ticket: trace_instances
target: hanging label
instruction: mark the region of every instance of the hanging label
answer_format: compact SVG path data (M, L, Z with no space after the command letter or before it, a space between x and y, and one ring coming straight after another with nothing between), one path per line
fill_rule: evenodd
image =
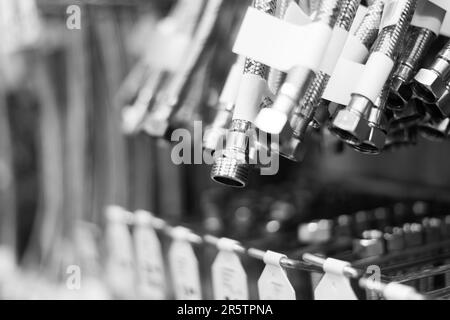
M212 278L214 297L217 300L248 300L249 298L248 292L247 277L246 273L237 254L233 251L233 247L237 242L233 240L221 238L217 246L219 250L218 254L212 265Z
M173 238L174 238L168 253L171 275L174 287L176 300L201 300L201 287L199 271L199 264L191 244L187 240L190 231L182 227L178 227L173 230Z
M233 52L253 59L278 70L285 72L289 71L293 66L304 66L314 71L318 70L331 36L332 29L323 23L315 22L300 26L281 20L261 12L253 8L249 8L244 19L233 48ZM306 42L309 46L304 46Z
M165 281L163 257L162 254L160 241L155 231L151 226L152 217L150 213L143 211L138 211L135 215L135 219L136 223L133 235L135 248L137 269L139 281L138 282L139 293L142 298L148 299L161 300L165 298Z
M264 261L266 265L258 281L258 291L260 300L295 300L296 298L294 289L288 278L284 269L280 265L280 260L287 256L271 251L267 251L264 257Z
M130 213L119 207L111 206L106 211L107 218L106 237L106 242L108 255L107 262L107 276L110 284L117 295L128 295L132 294L135 282L135 268L131 235L129 231L127 223Z
M325 262L323 267L325 274L317 286L314 292L315 300L358 300L351 286L348 278L343 274L344 268L350 265L349 263L344 261L328 258Z

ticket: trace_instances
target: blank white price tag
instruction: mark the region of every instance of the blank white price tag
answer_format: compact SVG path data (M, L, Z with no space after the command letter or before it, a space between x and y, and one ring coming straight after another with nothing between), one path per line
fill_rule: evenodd
M300 26L276 18L261 12L253 8L249 8L244 19L233 48L234 53L248 57L281 71L288 72L293 66L304 66L317 72L332 34L332 30L326 25L319 22L315 22Z
M143 211L139 211L135 213L135 219L136 223L133 235L136 255L136 259L138 275L138 282L139 294L142 298L147 299L161 300L165 298L165 284L164 265L160 241L155 231L151 226L152 216L150 213Z
M131 234L130 234L127 223L130 213L119 207L112 206L107 208L107 213L106 242L108 255L107 262L107 275L109 283L115 292L120 295L128 295L132 294L133 289L135 282L135 267Z
M294 289L287 276L285 271L280 264L280 260L287 256L271 251L267 251L264 257L264 261L266 265L258 281L258 291L260 300L295 300L296 298Z
M217 300L248 300L249 296L248 295L247 276L245 271L237 254L233 250L233 246L238 243L232 239L221 238L217 246L219 250L218 254L212 265L212 278L214 297Z
M325 262L323 267L325 274L317 286L314 292L315 300L358 300L351 286L348 278L344 274L344 268L350 265L349 263L344 261L328 258Z
M176 300L201 300L201 287L199 271L199 264L191 244L187 241L187 237L190 231L182 227L178 227L173 230L173 238L174 238L168 253L171 275L174 287Z

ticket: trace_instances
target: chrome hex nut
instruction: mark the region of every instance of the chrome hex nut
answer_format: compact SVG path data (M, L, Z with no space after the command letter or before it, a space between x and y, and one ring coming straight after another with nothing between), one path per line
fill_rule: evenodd
M332 133L348 144L352 145L359 144L368 136L370 129L367 122L361 114L352 111L348 109L344 109L339 111L338 111L331 124L329 129L331 133Z
M414 79L413 85L413 89L416 95L426 103L435 103L444 93L446 89L446 85L443 80L441 76L432 70L426 69L421 69L417 74Z

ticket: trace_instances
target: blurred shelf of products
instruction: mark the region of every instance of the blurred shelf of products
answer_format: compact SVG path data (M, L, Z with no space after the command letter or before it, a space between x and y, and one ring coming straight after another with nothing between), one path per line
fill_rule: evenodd
M450 38L450 1L436 0L0 0L0 299L91 299L346 300L405 300L450 299Z

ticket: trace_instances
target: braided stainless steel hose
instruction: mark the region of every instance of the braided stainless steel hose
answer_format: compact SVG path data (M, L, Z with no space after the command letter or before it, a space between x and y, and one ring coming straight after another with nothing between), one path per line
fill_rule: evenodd
M250 139L254 131L253 122L259 110L263 97L263 93L260 86L266 83L269 70L268 66L246 57L243 75L240 88L233 115L233 119L226 138L226 146L216 158L211 171L211 178L218 183L234 187L245 187L248 182L248 178L251 167L249 161L249 147ZM252 6L256 9L267 14L276 15L277 0L255 0ZM248 101L248 90L254 90L258 91L252 101Z
M272 68L270 73L268 81L270 90L274 93L276 94L279 90L286 77L286 73L279 70L273 69ZM276 17L277 16L279 19L283 19L286 13L289 6L294 0L279 0Z
M381 20L383 12L384 6L386 0L374 0L368 8L368 10L363 19L361 23L353 35L369 50L376 40L379 32Z
M405 108L409 100L411 99L413 92L410 84L416 73L420 64L423 60L433 42L437 37L433 31L428 29L411 26L408 32L406 45L403 51L403 54L399 60L395 71L393 75L393 79L392 86L388 101L388 108L395 110L399 110Z
M417 74L414 79L413 89L417 96L427 103L433 103L437 101L445 91L446 83L450 78L450 40L439 53L435 60L429 68L420 70Z
M263 131L268 133L278 135L288 126L288 117L292 111L299 102L314 77L314 70L299 65L294 67L289 71L285 81L281 87L273 104L270 108L262 109L258 115L255 122L256 126ZM315 17L313 22L317 25L326 25L330 30L334 27L339 11L340 0L323 0ZM320 55L324 54L324 52L315 52L312 54ZM328 42L330 32L324 36Z
M356 40L363 46L358 49L352 46L346 46L342 54L342 57L349 60L360 63L365 63L369 54L371 48L377 37L379 30L384 7L385 0L375 0L369 6L366 13L357 29L356 30L353 35ZM330 117L329 106L329 102L322 99L318 105L315 113L310 125L315 128L320 128L324 123L328 121ZM342 106L338 107L342 109Z
M290 122L291 127L293 131L293 137L301 142L303 141L308 127L311 122L312 121L321 98L326 88L331 75L321 71L319 71L307 89L305 95L302 99L300 105L296 107ZM343 0L341 3L340 11L336 21L335 28L339 28L347 32L350 30L352 24L361 0ZM291 149L292 143L280 147L280 154L290 159L292 158L295 151L295 149Z
M365 139L369 133L370 129L366 124L366 120L370 115L370 111L375 101L380 94L388 78L392 71L404 38L409 27L417 5L417 0L400 0L396 2L399 13L399 19L396 24L383 27L372 49L364 72L360 81L353 94L349 105L335 114L330 125L330 131L345 142L351 144L361 144Z

